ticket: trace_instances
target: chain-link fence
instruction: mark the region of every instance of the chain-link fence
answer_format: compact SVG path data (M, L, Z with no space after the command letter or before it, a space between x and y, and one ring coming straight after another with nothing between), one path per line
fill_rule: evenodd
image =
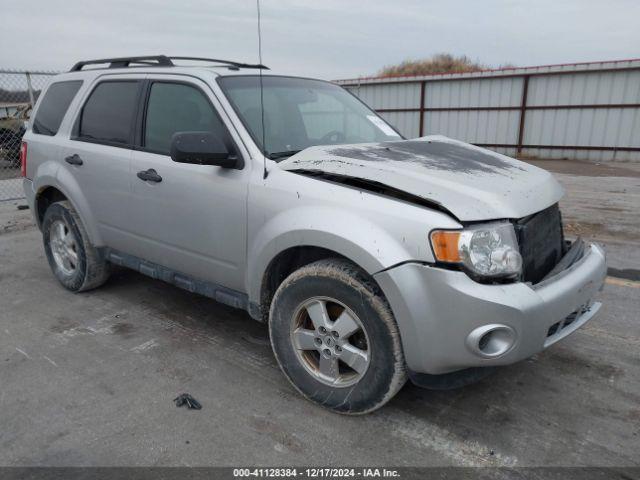
M0 202L9 200L18 199L24 196L20 179L20 145L34 104L43 88L55 72L33 72L6 70L0 70Z

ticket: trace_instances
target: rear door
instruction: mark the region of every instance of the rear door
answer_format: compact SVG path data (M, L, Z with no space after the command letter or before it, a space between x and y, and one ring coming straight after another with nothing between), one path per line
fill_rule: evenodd
M63 152L63 164L76 178L88 202L95 224L104 243L110 247L126 251L135 240L131 235L131 219L128 208L131 198L131 160L135 135L135 129L138 107L144 84L144 77L118 77L100 78L90 90L76 118L70 142Z
M230 129L225 125L219 104L208 85L192 77L167 75L149 78L138 147L132 158L132 200L127 208L132 216L132 229L139 241L131 253L177 271L240 291L244 290L244 271L246 252L246 208L249 168L248 161L243 170L227 169L216 166L175 163L169 156L171 137L177 131L208 131L216 134L241 155ZM152 171L157 175L156 181L139 179L137 173Z

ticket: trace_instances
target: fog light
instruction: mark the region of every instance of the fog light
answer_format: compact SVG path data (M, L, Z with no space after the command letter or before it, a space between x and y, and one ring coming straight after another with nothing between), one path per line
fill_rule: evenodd
M469 334L466 341L467 347L474 353L486 358L494 358L505 354L512 348L516 340L516 336L515 332L512 328L505 325L495 324L482 326L476 329Z

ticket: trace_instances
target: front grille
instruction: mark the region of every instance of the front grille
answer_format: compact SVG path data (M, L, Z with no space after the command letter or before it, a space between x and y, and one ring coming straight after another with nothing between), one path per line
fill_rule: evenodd
M558 205L554 205L538 213L519 220L515 223L515 228L523 263L523 278L524 282L538 283L552 270L563 256L564 240L560 211Z

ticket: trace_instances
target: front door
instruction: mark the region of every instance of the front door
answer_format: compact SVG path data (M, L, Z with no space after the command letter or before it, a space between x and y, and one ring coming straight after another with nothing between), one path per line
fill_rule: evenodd
M176 163L169 157L171 138L175 132L192 131L207 131L229 140L229 133L214 106L215 99L206 85L195 80L149 80L140 139L141 148L132 155L132 200L128 208L133 220L132 227L138 239L133 254L177 271L244 292L243 272L246 260L246 228L248 175L249 164L243 170L227 169L215 166Z

